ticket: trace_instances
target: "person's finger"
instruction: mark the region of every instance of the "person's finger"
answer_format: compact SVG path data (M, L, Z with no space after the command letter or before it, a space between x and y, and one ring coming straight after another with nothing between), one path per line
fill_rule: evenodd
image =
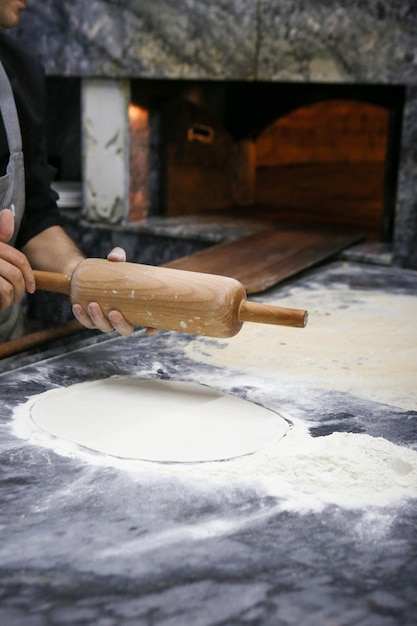
M4 311L10 307L16 300L15 292L13 287L11 283L2 277L0 275L0 312Z
M17 267L1 259L0 260L0 290L2 301L2 311L14 302L19 303L22 299L25 292L25 284L23 275Z
M26 258L23 254L7 244L0 243L0 310L3 311L11 306L13 302L18 303L22 301L26 289L32 294L35 290L35 283L32 270Z
M130 323L126 321L122 314L118 310L110 311L108 316L111 323L113 327L119 334L123 336L127 336L131 335L134 331L134 327Z
M13 235L14 231L14 217L12 211L9 209L3 209L0 213L0 241L5 243L9 242Z
M111 250L107 256L107 259L111 261L120 262L125 262L126 260L126 253L124 249L120 247L116 247Z
M114 329L111 323L104 315L99 304L95 302L88 303L87 312L93 323L95 327L104 332L110 332L114 330Z
M93 329L95 328L94 324L87 313L84 310L81 305L78 304L74 304L72 308L73 314L76 319L84 326L89 329Z
M4 209L0 211L0 310L3 311L10 307L15 302L20 302L24 296L25 288L32 293L35 289L35 284L33 274L29 264L25 256L7 243L13 237L15 223L14 216L10 209Z
M30 293L34 292L36 288L33 272L28 260L24 254L10 245L0 242L0 276L9 281L20 295L20 300L23 295L25 289Z
M89 329L97 329L103 332L110 332L114 330L112 325L105 317L101 310L100 306L96 303L89 303L86 312L80 304L74 304L72 308L74 315L79 322Z

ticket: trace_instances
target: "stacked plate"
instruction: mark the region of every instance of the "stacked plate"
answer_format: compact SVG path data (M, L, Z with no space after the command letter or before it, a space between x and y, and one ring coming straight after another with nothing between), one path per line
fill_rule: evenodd
M59 196L58 206L62 208L78 208L82 206L82 186L81 182L65 181L57 181L52 184L53 190L57 192Z

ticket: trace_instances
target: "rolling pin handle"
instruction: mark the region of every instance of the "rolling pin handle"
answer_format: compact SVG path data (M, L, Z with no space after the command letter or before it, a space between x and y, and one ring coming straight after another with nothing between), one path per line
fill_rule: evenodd
M39 289L56 293L60 293L66 295L70 295L70 288L71 278L70 276L58 273L35 270L33 272L35 278L36 288Z
M304 310L291 308L281 307L244 300L240 303L239 312L239 320L243 322L253 322L302 328L306 326L308 319L308 312Z

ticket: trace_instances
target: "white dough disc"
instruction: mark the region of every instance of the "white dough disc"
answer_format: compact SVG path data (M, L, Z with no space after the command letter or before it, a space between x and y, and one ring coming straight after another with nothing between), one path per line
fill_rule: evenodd
M270 443L283 437L289 428L288 422L272 411L240 398L223 394L209 387L189 382L141 379L129 377L114 377L98 381L81 383L46 392L38 397L31 408L31 417L40 428L52 435L102 453L123 458L163 462L195 462L224 460L253 453Z

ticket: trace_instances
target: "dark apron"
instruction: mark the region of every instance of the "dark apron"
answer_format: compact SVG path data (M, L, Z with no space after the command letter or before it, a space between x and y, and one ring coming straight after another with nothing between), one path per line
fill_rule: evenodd
M5 176L0 177L0 210L7 208L15 214L15 229L12 239L7 243L14 245L21 223L25 206L25 185L24 164L20 126L14 97L10 83L3 66L0 61L0 107L9 147L10 157ZM0 343L15 338L23 334L24 330L24 321L21 304L13 304L10 308L0 314Z

